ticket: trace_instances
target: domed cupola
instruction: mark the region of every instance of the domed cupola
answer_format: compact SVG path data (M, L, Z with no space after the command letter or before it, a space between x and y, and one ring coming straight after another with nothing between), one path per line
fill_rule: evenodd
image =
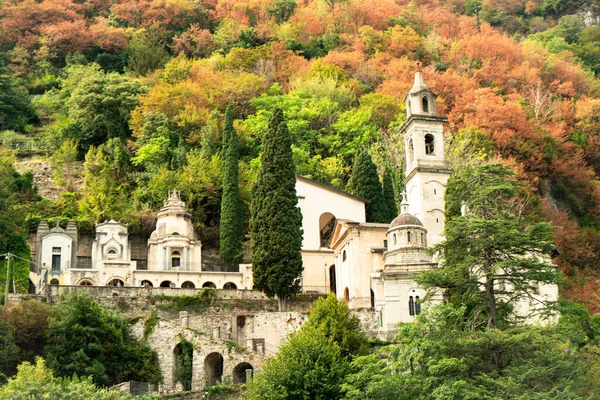
M422 249L427 247L427 231L424 227L422 222L416 217L408 212L409 204L406 198L406 193L402 193L401 213L391 223L387 232L388 242L388 251L411 248L416 249Z
M410 91L407 94L405 98L407 118L413 115L422 115L437 116L437 108L436 101L437 95L429 88L425 82L423 72L419 69L415 74L414 84Z

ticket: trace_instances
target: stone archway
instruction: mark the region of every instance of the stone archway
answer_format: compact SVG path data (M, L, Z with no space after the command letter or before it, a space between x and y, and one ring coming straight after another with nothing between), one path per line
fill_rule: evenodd
M176 345L173 351L173 383L175 387L178 382L182 384L184 392L192 389L193 365L193 345L185 340Z
M241 362L234 367L232 376L232 380L233 384L242 384L247 383L248 373L247 375L247 370L251 370L252 375L254 369L252 365L246 362Z
M219 352L214 352L207 355L204 362L205 378L206 376L207 386L211 386L218 382L222 380L223 372L223 357Z

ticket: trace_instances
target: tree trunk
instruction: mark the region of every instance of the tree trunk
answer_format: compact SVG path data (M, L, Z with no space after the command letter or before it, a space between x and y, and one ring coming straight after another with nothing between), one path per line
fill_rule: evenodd
M279 310L280 312L284 312L287 311L287 299L288 299L287 295L282 294L278 294L277 296L278 300Z
M495 301L494 286L494 279L490 276L486 276L486 282L485 286L486 294L486 299L488 311L488 328L494 329L497 328L497 310Z

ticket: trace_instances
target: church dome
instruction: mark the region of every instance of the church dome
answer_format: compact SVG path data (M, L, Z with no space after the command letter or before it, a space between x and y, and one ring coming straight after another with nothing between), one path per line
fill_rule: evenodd
M395 227L402 226L406 226L410 225L415 226L415 225L419 226L423 226L422 222L416 217L408 213L403 213L395 218L391 223L390 225L390 229Z

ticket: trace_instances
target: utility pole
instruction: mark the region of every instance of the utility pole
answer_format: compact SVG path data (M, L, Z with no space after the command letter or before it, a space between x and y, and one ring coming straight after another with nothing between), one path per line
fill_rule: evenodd
M7 274L6 279L5 292L4 305L8 305L8 298L9 292L14 292L14 284L12 284L13 277L12 276L12 255L9 251L6 255L7 263Z

